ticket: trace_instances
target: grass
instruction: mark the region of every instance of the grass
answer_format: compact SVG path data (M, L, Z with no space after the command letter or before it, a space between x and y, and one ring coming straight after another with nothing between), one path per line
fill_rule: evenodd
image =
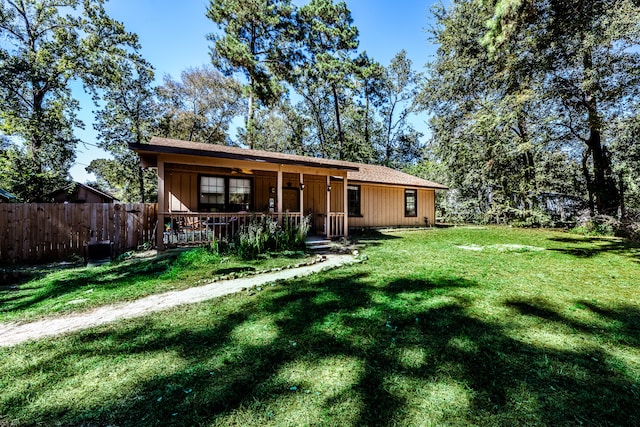
M141 425L211 426L224 425L447 425L508 426L515 425L592 426L640 425L640 308L639 303L640 249L617 239L585 238L558 232L501 228L453 229L389 233L366 237L368 262L269 287L253 295L242 293L212 301L72 334L0 350L0 425L136 426Z
M110 264L97 267L56 268L54 267L25 269L30 280L16 285L5 286L0 292L0 322L32 320L39 317L84 310L111 303L129 301L155 293L182 289L210 282L214 279L233 274L252 273L286 266L302 262L306 256L303 252L286 252L273 257L267 256L254 261L245 261L233 256L222 256L203 249L168 251L160 255L143 258L129 257Z

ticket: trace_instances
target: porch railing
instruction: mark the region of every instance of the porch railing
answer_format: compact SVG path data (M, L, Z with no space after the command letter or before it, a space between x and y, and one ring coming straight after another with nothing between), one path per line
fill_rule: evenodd
M345 213L341 212L333 212L328 214L327 220L328 224L326 237L329 239L333 237L346 236L346 233L344 221L345 217Z
M186 212L165 212L163 221L163 243L167 246L183 246L204 244L224 239L230 239L244 227L250 224L251 220L269 218L281 224L287 220L291 226L298 227L304 217L298 212L277 214L251 213L218 213Z

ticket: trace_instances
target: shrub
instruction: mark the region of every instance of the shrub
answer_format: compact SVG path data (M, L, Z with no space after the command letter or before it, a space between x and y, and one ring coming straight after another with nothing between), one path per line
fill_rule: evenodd
M297 227L291 218L285 216L281 225L275 220L270 217L252 218L248 225L244 226L235 237L234 244L235 249L239 257L246 260L256 259L262 254L271 251L289 251L299 249L303 247L310 225L310 217L305 217Z
M277 227L277 223L270 218L252 218L248 225L244 226L237 234L235 240L237 253L240 258L247 260L254 259L260 254L265 252L271 236L275 234Z
M550 215L540 209L520 209L512 207L508 205L495 203L488 211L484 213L481 223L488 224L492 223L499 224L508 224L517 227L528 227L532 228L545 227L550 227L554 225L553 221Z
M518 210L516 213L516 218L512 221L512 225L519 227L550 227L554 225L551 216L541 210L535 209L527 209L525 210Z
M629 222L622 225L622 230L623 236L635 241L640 241L640 222Z
M614 217L603 215L598 215L592 217L584 216L579 219L579 225L571 230L571 232L588 236L615 236L621 228L621 223Z

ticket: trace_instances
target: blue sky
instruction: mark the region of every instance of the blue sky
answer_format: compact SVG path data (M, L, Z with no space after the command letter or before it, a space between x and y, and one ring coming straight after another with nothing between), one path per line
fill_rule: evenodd
M138 35L142 48L142 54L155 68L157 82L161 83L163 76L168 74L177 79L186 68L209 64L209 43L206 39L207 34L215 31L215 25L204 16L209 0L109 0L105 6L111 17L124 23L126 29ZM431 25L430 9L435 0L346 0L360 34L360 50L366 50L369 56L386 66L393 56L402 49L406 50L416 69L421 71L426 63L431 60L436 51L429 41L426 31ZM80 117L85 123L85 130L76 133L87 145L79 144L77 162L71 170L72 179L82 182L95 178L85 172L85 167L94 159L108 156L93 145L96 141L92 125L94 108L89 97L79 94L82 109ZM414 123L424 133L426 117L416 117ZM298 5L306 4L303 0L293 1Z

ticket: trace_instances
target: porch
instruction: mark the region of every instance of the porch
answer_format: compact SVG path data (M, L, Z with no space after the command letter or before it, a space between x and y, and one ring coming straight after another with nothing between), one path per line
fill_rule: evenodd
M298 212L272 213L249 213L245 212L229 213L189 212L165 212L163 221L162 242L164 247L187 246L201 245L226 239L230 240L241 230L253 221L261 221L270 220L276 222L282 227L288 226L294 228L299 226L306 217ZM347 236L347 231L345 227L345 214L341 212L332 212L326 217L322 230L311 233L320 234L329 239L336 237Z
M158 222L157 245L160 250L167 245L198 245L222 239L230 239L253 220L269 218L281 225L298 226L304 217L308 217L310 221L310 234L322 235L328 238L348 236L348 183L347 172L358 168L338 162L288 155L280 157L277 153L264 156L253 151L205 144L196 144L208 150L177 149L174 154L172 147L162 147L162 152L156 152L157 147L149 145L139 152L143 166L156 168L158 176Z

